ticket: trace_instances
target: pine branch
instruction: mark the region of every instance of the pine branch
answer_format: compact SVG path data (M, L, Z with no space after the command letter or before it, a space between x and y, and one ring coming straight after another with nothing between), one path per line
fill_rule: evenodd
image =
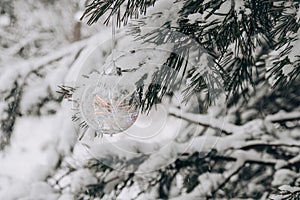
M278 35L285 35L286 32L277 30L298 30L294 20L295 15L287 14L286 19L284 18L279 22L286 26L275 26L282 17L282 12L289 8L286 6L277 7L278 2L262 1L244 1L245 7L237 11L234 7L234 3L231 3L231 8L225 13L219 13L219 9L226 3L231 1L210 1L206 3L199 1L195 2L191 0L185 2L185 4L180 12L181 16L178 21L179 27L171 27L168 21L160 28L144 36L147 42L158 44L170 42L176 42L175 33L180 33L190 39L181 43L180 47L190 51L191 45L187 42L191 39L198 42L198 47L210 53L215 60L216 65L220 66L219 71L226 87L228 96L232 96L239 97L241 94L245 99L249 99L249 92L251 87L255 87L255 81L257 70L257 62L261 62L262 56L255 57L256 52L267 47L270 51L265 51L265 55L276 48L276 42ZM194 78L192 83L186 92L187 99L191 93L204 91L208 85L204 83L204 77L199 76ZM187 16L193 14L201 13L203 18L191 23L187 20ZM296 64L292 73L293 80L297 78L299 73L299 68ZM172 68L180 69L180 65L170 63ZM282 81L282 75L279 83L288 82L287 78ZM280 71L285 64L281 64L278 68ZM281 43L285 43L288 41L280 39ZM299 4L291 2L295 7ZM290 52L286 51L282 54L287 54Z
M86 24L91 25L97 22L103 15L108 14L108 16L104 22L107 25L113 15L116 15L117 19L117 23L119 27L120 26L122 22L125 26L126 25L128 21L128 19L134 18L138 18L140 14L145 16L147 8L147 7L152 6L155 4L156 0L95 0L88 4L84 13L81 18L81 20L86 17L89 17L88 23Z
M206 103L210 106L212 97L209 93L211 84L209 84L207 79L214 79L210 82L216 82L219 80L212 77L207 77L192 70L187 73L186 62L195 49L190 43L192 41L197 43L198 51L203 51L208 53L212 57L214 66L222 81L218 81L224 86L228 98L240 99L241 96L245 100L249 100L250 92L257 86L258 68L257 63L265 62L269 53L273 51L281 51L277 58L272 61L272 66L262 66L270 68L271 76L276 76L276 81L275 85L283 86L288 82L296 81L299 77L300 70L300 59L292 63L287 56L291 52L292 43L299 39L291 36L290 32L297 32L299 28L299 21L296 20L296 12L299 8L299 3L295 1L286 2L281 0L271 1L247 0L242 1L243 7L236 7L237 2L229 0L215 1L217 0L205 1L201 1L185 0L180 11L177 22L177 26L173 27L170 20L166 20L162 27L144 35L140 35L139 26L145 25L142 21L148 18L142 18L136 27L132 29L138 40L142 40L146 43L152 43L159 45L167 43L171 43L176 44L173 49L175 53L169 56L164 64L178 72L183 71L182 78L191 78L192 81L184 92L187 100L194 94L207 93ZM95 0L88 5L85 12L81 18L89 17L88 24L90 25L98 21L102 16L106 15L107 17L104 23L107 24L112 16L116 15L118 25L127 23L128 19L135 17L136 18L141 14L146 14L146 8L154 4L156 0L110 0L106 1L102 0ZM147 91L143 91L146 97L142 102L142 110L147 111L165 95L174 82L176 75L165 71L163 66L162 69L155 73L151 84ZM291 64L293 68L288 77L282 73L282 68ZM200 18L193 21L189 21L189 15L200 14ZM256 56L257 52L260 56ZM171 78L170 81L165 81Z
M14 84L8 95L4 98L4 101L7 102L7 108L8 109L4 110L3 116L1 120L0 144L0 150L3 150L5 146L9 144L14 125L15 125L17 117L21 116L20 109L20 104L24 85L19 85L18 81L14 81Z
M298 53L295 46L298 46L298 42L300 38L299 34L298 34L300 26L300 19L297 19L297 10L299 9L300 3L296 1L297 2L293 2L287 3L283 3L281 8L282 12L278 18L275 26L271 33L274 38L276 38L276 43L274 46L275 50L273 58L271 61L273 65L268 71L270 72L270 77L274 77L275 79L274 87L288 87L291 83L299 78L300 70L299 71L300 61L299 56L294 56L297 58L292 58L293 54L297 54ZM287 66L293 68L292 72L288 74L284 74L283 68ZM292 53L292 56L289 54Z

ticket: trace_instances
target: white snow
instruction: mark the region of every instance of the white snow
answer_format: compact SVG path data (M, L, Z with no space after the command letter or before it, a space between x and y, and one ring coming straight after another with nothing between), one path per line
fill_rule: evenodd
M11 146L1 153L0 177L8 177L8 179L12 181L10 184L4 183L0 180L0 199L12 199L24 197L32 198L57 199L58 194L54 194L51 188L47 183L43 182L48 175L52 171L58 160L58 153L56 149L57 132L51 124L56 123L54 116L40 118L36 117L29 117L18 120L16 126L11 142Z
M11 146L4 152L2 152L0 170L0 174L9 176L23 180L43 180L56 163L58 159L58 154L57 154L55 145L56 141L56 131L51 124L56 122L53 116L40 118L36 117L31 117L19 119L16 124L15 130L11 139ZM17 165L14 163L18 163Z
M171 196L175 199L201 199L219 185L226 176L230 175L247 161L256 161L274 164L276 171L272 183L275 187L285 184L291 184L300 176L296 172L286 169L282 169L286 164L299 162L300 157L296 156L287 161L275 159L271 156L254 150L241 150L243 146L260 145L292 145L299 146L299 130L295 129L292 133L284 132L278 133L273 123L283 119L300 118L299 112L281 112L267 116L265 120L258 119L253 121L245 120L245 124L240 126L235 125L226 118L225 113L221 99L216 106L210 108L206 114L190 113L189 106L195 101L183 107L180 91L175 91L175 97L169 101L165 100L154 109L148 115L140 114L135 124L127 130L112 137L107 135L102 138L94 138L94 131L90 129L86 131L82 140L78 141L78 135L83 132L71 119L73 105L65 99L61 103L51 100L40 108L40 117L30 111L36 109L41 99L50 96L49 92L56 96L57 85L64 83L68 85L82 86L92 80L84 82L81 75L91 74L93 69L101 69L111 61L111 29L103 28L100 33L69 45L66 41L68 30L72 23L55 29L58 38L43 47L40 56L33 55L28 61L17 57L5 59L4 66L1 66L0 85L1 98L0 105L1 118L8 114L4 112L7 105L2 99L7 93L15 80L24 87L20 104L22 116L17 117L10 144L4 151L0 152L0 199L7 200L18 199L22 200L49 199L70 200L75 198L74 194L84 190L87 185L99 183L93 171L85 168L90 158L95 158L116 169L112 172L102 174L104 180L109 181L104 190L108 193L114 190L116 185L124 179L125 175L118 171L134 172L143 178L139 182L135 176L135 184L124 188L118 198L123 199L137 196L147 178L158 178L157 170L175 161L181 153L208 152L213 149L237 161L225 166L228 171L221 173L203 173L198 178L200 184L189 194L185 194L184 183L184 176L178 173L172 185ZM118 32L117 55L121 58L116 62L123 68L132 69L142 64L142 67L132 74L125 76L128 81L138 80L143 73L148 73L148 77L145 83L145 87L149 85L153 71L164 62L166 57L172 50L173 44L162 45L158 47L151 45L145 47L139 42L134 42L132 37L127 35L123 29ZM25 46L39 40L50 40L55 34L33 34L29 37L21 38L28 33L28 29L39 26L48 29L63 23L60 18L48 8L43 8L32 13L35 18L26 20L20 25L24 31L21 35L6 37L11 40L21 40L12 44L4 55L16 56L21 46ZM155 7L150 9L148 14L153 16L147 19L147 26L141 28L142 35L161 25L167 20L171 21L171 26L177 26L177 18L181 3L174 4L174 0L158 1ZM200 61L199 73L204 73L210 61L207 54L202 54ZM253 109L241 114L242 118L254 118L258 114ZM141 195L139 199L156 199L157 195L153 190L146 194ZM187 17L192 22L201 21L205 15L194 14ZM0 16L0 27L4 28L10 23L5 16ZM293 60L299 53L298 42L294 45L291 55ZM71 14L61 13L60 17L78 18L80 11ZM221 8L220 12L227 13L232 1L227 1ZM243 1L235 1L235 10L243 9ZM15 9L21 9L23 4L25 10L31 10L26 3L22 2ZM279 189L293 191L300 189L286 186ZM60 169L55 168L60 158L64 159ZM291 72L292 68L285 66L284 71L287 75ZM40 72L43 77L32 75L33 70ZM296 154L299 148L295 147L288 152ZM28 16L21 13L19 17L25 20ZM80 56L75 60L75 55L82 49ZM142 158L146 160L135 161L129 159ZM68 174L68 166L75 171ZM162 15L156 12L169 10ZM169 107L170 102L179 108ZM226 131L227 135L221 134L220 129ZM239 176L235 175L230 180L234 181ZM255 190L255 184L251 184L250 189ZM58 192L57 187L67 188ZM56 187L55 179L61 179ZM48 13L39 18L41 12ZM136 53L129 53L134 48ZM291 139L284 134L291 134ZM205 127L209 128L204 135ZM48 176L52 177L46 182ZM236 56L241 56L237 51ZM230 48L235 49L234 44ZM218 18L209 17L213 20Z
M10 24L10 20L9 16L5 15L0 15L0 27L7 26Z
M81 187L85 187L87 185L92 184L96 184L97 182L97 180L91 172L87 169L80 169L71 174L71 191L74 193L78 192L82 189L84 189Z
M281 169L277 171L276 170L274 177L273 182L272 180L272 185L275 186L287 185L292 184L299 175L295 172L288 169Z
M196 22L204 20L203 19L203 18L202 14L198 13L196 13L188 15L188 19L190 20L190 24L191 22L192 24Z
M223 179L222 175L217 173L203 173L205 174L201 174L198 178L199 182L200 182L199 187L199 193L203 195L211 194L212 190L217 188L218 185Z

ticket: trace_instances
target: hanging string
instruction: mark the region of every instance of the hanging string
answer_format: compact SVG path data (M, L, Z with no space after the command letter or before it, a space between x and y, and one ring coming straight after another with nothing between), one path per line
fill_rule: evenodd
M112 57L113 69L113 73L117 73L116 59L115 56L115 49L116 35L116 31L115 16L116 18L115 13L113 13L112 16ZM113 10L113 7L112 8Z
M112 6L112 37L112 53L111 51L112 57L112 69L111 74L113 75L117 75L117 68L115 54L116 35L115 18L114 7ZM109 91L109 95L110 105L111 105L115 105L114 104L112 97L111 91ZM114 119L115 117L115 107L113 106L112 109L113 110L112 115ZM114 133L111 133L111 137L113 134ZM111 129L113 129L112 127Z

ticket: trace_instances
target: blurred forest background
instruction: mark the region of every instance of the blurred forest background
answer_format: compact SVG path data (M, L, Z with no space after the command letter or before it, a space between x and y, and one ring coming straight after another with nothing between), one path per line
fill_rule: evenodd
M85 8L85 0L28 0L20 1L0 0L0 7L0 141L0 200L20 199L24 200L49 199L69 200L74 199L210 199L300 199L300 89L299 78L287 87L271 88L268 80L258 79L256 83L256 90L251 93L247 102L233 98L228 100L235 106L227 107L223 104L215 104L202 113L180 112L174 108L168 111L169 126L165 128L165 132L176 131L171 126L181 120L184 126L178 129L179 133L173 144L164 149L150 144L147 148L155 150L159 154L143 154L145 146L138 141L124 140L115 143L125 143L138 154L128 158L132 164L116 170L109 165L105 165L97 159L97 151L102 160L123 164L123 156L108 144L94 149L95 156L84 154L82 146L78 140L80 129L78 124L72 122L71 106L64 94L57 92L65 89L58 87L71 82L72 73L85 49L92 47L110 34L110 29L100 23L88 27L85 20L79 20ZM193 141L187 150L183 147L192 137ZM143 174L133 173L144 169L150 172ZM103 47L102 56L110 52ZM166 165L165 159L175 161Z

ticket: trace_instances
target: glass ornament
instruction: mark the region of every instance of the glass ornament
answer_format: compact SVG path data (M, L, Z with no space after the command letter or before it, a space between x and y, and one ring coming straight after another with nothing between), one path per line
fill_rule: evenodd
M83 93L80 108L82 116L87 124L101 134L108 134L112 135L126 130L136 121L139 111L139 107L140 105L138 95L135 89L135 85L130 81L121 76L122 72L118 70L116 63L115 52L116 33L115 14L112 17L112 62L108 66L104 65L103 70L98 80L96 85L88 85Z
M117 75L113 73L111 74L107 74L103 73L98 79L98 83L94 85L88 85L84 91L82 97L81 101L80 110L82 116L87 125L95 130L101 134L110 134L110 135L125 131L127 129L135 122L138 116L139 112L140 102L134 85L130 81L126 81L126 78Z

